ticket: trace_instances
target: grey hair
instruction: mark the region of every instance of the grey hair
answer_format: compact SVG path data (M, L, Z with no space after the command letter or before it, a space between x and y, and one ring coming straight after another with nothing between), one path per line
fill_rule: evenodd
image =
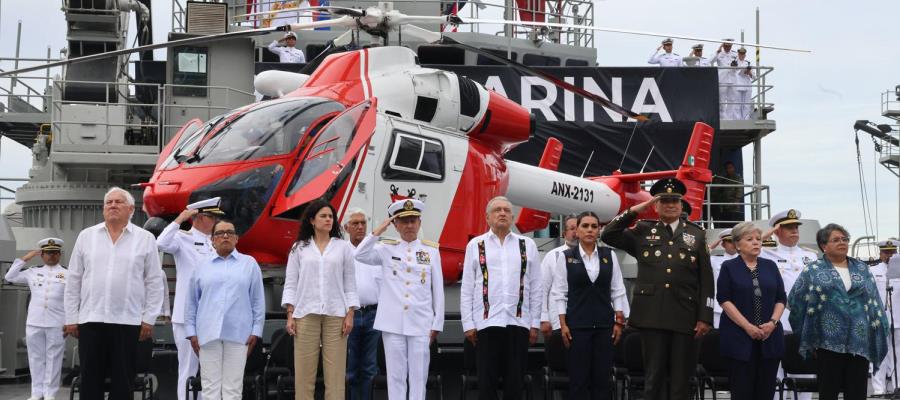
M579 215L573 214L569 214L565 216L562 221L564 226L569 220L575 219L577 222L578 216Z
M125 198L128 205L133 206L135 205L135 200L132 194L126 190L119 187L114 186L109 189L105 194L103 199L105 203L110 195L117 192L122 194Z
M350 208L345 214L344 221L345 225L353 215L361 215L365 218L367 219L368 217L366 213L362 208L358 207L352 207L354 208Z
M733 227L731 233L733 242L737 242L746 236L751 234L755 232L761 235L763 231L752 222L746 221L738 224Z
M824 247L828 242L831 235L834 231L840 231L844 235L848 237L850 236L849 232L845 228L840 225L833 223L829 223L818 231L817 230L816 237L816 241L818 246L820 250L824 251Z
M487 203L485 210L486 214L489 214L491 210L491 207L495 202L500 201L505 201L511 204L512 204L509 200L509 199L504 196L500 195L502 196L496 196L489 200Z
M116 186L112 186L105 194L103 200L105 204L109 196L115 193L121 193L126 200L126 204L133 207L131 212L129 215L128 220L131 221L133 217L135 210L135 200L132 194L126 190Z

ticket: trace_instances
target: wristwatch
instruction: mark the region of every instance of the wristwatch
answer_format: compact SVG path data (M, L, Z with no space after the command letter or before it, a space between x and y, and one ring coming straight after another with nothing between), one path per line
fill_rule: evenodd
M771 318L769 322L771 322L777 327L780 322L780 320L772 319Z

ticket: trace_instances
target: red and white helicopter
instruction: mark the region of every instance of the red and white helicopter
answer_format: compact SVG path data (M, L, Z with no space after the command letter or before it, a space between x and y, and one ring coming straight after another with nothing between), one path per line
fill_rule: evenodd
M277 72L257 77L257 89L281 97L249 105L206 122L196 119L186 123L162 151L152 177L144 185L144 210L153 217L171 220L191 202L217 196L222 198L221 207L235 223L241 237L239 248L265 265L284 266L289 248L297 236L299 216L307 202L325 196L337 209L339 222L349 208L360 207L377 222L387 216L387 206L396 199L412 197L426 202L421 237L439 241L445 282L456 282L461 275L464 249L470 238L486 231L485 206L490 198L503 194L522 209L515 225L524 233L546 227L551 213L573 213L591 209L607 222L624 209L651 197L640 187L643 181L675 176L687 184L693 219L699 218L705 183L712 181L709 165L713 128L697 122L681 166L677 170L583 178L556 172L562 150L561 142L550 140L537 167L503 159L506 151L530 139L536 123L529 110L467 78L444 70L419 67L414 51L397 45L339 52L325 57L310 76ZM329 26L353 27L387 39L387 32L409 22L463 23L456 16L410 17L395 11L315 8L333 13L337 18L285 27L254 30L251 34ZM635 120L647 119L607 100L536 70L407 24L402 32L474 51L539 76ZM134 48L130 52L203 41L203 37ZM209 40L248 32L234 32L205 38ZM126 50L103 54L124 55Z

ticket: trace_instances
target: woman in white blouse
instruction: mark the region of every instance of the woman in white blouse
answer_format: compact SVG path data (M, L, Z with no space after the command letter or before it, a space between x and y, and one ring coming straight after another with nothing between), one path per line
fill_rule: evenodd
M359 305L356 287L353 249L349 242L342 239L339 224L335 222L335 209L327 201L319 199L312 202L306 209L302 218L300 231L288 259L282 304L287 310L287 332L294 337L295 386L297 399L313 399L321 343L323 360L325 392L325 400L343 400L345 396L345 384L347 337L352 329L354 311Z

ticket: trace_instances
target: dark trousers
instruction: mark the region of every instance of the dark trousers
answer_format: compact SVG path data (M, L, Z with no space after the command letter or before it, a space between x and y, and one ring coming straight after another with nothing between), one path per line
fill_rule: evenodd
M730 374L729 381L732 400L773 400L776 387L776 378L780 359L765 359L761 357L761 342L754 341L751 351L750 360L744 361L729 358Z
M569 398L573 400L592 399L610 399L611 395L609 385L613 360L612 328L601 328L597 329L571 329L572 341L568 350L567 363L567 368L570 381L569 386Z
M478 400L493 400L497 398L497 393L501 376L503 383L503 399L521 399L524 385L524 378L529 342L529 329L517 326L508 326L506 327L491 327L483 329L477 331L476 360L478 383Z
M354 324L347 341L347 372L348 390L351 400L370 400L372 396L372 383L374 376L378 373L377 356L377 349L381 333L373 328L376 312L375 308L361 308L354 313Z
M865 357L844 353L838 353L822 349L816 349L817 379L819 390L819 400L836 400L839 393L843 392L845 400L866 400L869 361Z
M653 329L640 329L645 379L644 400L685 400L690 398L690 377L695 374L697 361L695 341L692 334L686 334L667 330ZM669 394L667 397L666 388L667 378L669 385Z
M79 325L79 333L78 348L80 364L80 398L85 400L104 399L105 379L110 377L109 394L108 400L133 400L133 385L135 373L135 360L140 330L141 326L99 323L87 323Z

